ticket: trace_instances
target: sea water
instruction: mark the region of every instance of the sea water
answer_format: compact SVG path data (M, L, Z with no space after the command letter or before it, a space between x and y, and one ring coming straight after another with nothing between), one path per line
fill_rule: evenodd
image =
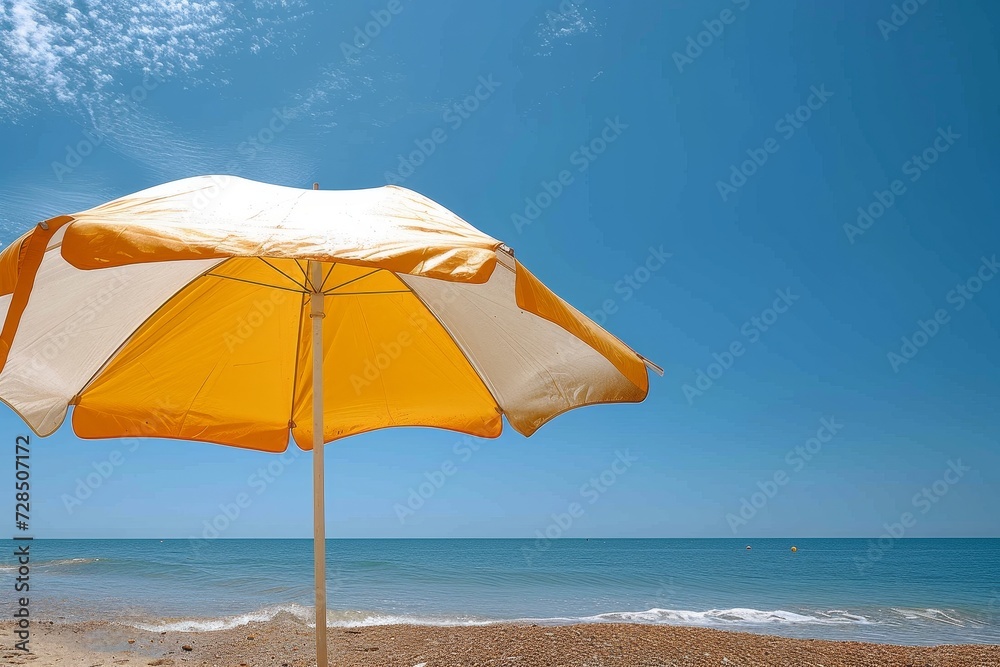
M329 624L336 627L396 623L455 625L517 621L544 624L617 622L688 625L802 637L917 644L962 643L1000 643L1000 539L900 539L887 545L864 539L753 539L560 539L548 541L502 539L356 540L328 540L327 553ZM35 540L31 545L30 596L32 618L71 621L108 620L149 630L207 632L286 615L308 625L312 621L313 573L311 540L218 540ZM13 542L7 540L0 561L1 603L13 609L16 569Z

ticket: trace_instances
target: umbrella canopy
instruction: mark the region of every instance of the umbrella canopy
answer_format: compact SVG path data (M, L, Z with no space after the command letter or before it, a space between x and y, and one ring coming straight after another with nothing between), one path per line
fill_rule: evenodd
M59 428L72 405L72 430L83 439L137 436L195 440L273 452L285 451L291 441L316 454L316 538L322 542L322 442L390 426L430 426L486 437L499 436L503 417L525 436L562 412L588 404L643 401L648 391L647 367L662 371L550 291L515 259L510 249L428 198L397 186L351 191L302 190L222 176L205 176L167 183L88 210L43 221L0 254L0 397L43 437ZM317 543L317 635L325 634L325 586L321 580L322 547Z

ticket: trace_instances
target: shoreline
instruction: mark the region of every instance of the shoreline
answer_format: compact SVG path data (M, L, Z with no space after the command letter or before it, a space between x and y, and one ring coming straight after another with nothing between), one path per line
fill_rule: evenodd
M465 664L547 665L821 665L828 667L843 665L1000 665L1000 645L979 644L916 646L792 638L698 627L609 623L565 625L499 624L484 626L434 626L390 625L329 629L331 664L364 666L399 665L404 667ZM211 632L149 632L107 621L72 623L37 621L31 624L30 656L14 651L13 622L3 620L0 656L5 664L44 667L89 666L246 665L250 667L309 667L314 665L313 629L295 620L282 618Z

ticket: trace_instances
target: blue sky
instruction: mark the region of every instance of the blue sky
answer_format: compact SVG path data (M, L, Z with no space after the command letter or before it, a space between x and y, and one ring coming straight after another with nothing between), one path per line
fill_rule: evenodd
M515 248L518 257L553 289L666 369L641 405L593 407L562 416L528 440L509 430L496 441L471 442L449 432L409 429L373 433L337 443L327 449L328 534L333 537L651 536L878 536L909 512L906 536L997 536L1000 286L997 272L1000 80L996 32L1000 9L989 3L904 2L894 17L892 2L765 3L758 0L460 3L391 2L154 4L5 2L0 7L0 238L8 243L38 219L81 209L168 180L204 173L229 173L289 185L345 189L377 186L398 178ZM310 457L290 451L286 458L182 441L80 442L66 424L55 436L32 442L33 524L38 537L192 537L214 522L221 537L308 536L311 530ZM27 429L4 407L0 427L10 440Z

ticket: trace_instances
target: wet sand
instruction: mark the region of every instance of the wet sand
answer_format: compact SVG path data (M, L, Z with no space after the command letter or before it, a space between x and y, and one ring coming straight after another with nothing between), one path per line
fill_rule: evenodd
M330 665L428 667L443 665L583 666L754 665L823 666L896 665L904 666L973 665L1000 665L1000 645L976 645L921 647L795 639L697 628L627 624L593 624L564 626L506 625L455 627L382 626L349 629L330 628ZM55 624L40 622L32 623L30 656L13 650L13 623L4 622L0 645L0 664L42 667L186 666L251 667L308 667L314 665L312 629L290 619L277 620L208 633L148 632L108 623Z

